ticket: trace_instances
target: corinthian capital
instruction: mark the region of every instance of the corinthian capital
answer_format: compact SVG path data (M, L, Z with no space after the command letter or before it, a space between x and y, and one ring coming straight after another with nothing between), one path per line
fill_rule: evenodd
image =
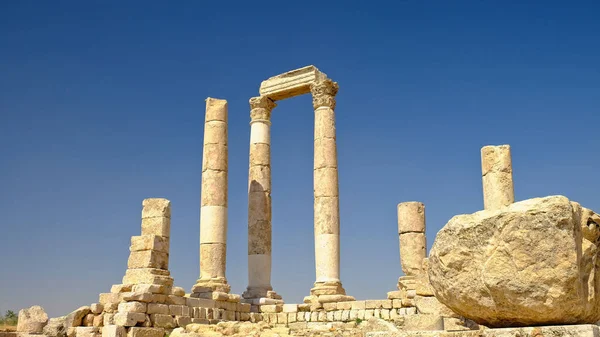
M268 97L264 96L260 96L258 97L252 97L249 101L251 109L251 118L254 122L254 120L270 120L272 109L276 107L276 103Z
M331 79L326 78L317 80L310 85L310 89L312 94L313 100L313 105L314 109L321 107L328 107L334 110L336 105L335 96L338 91L339 87L337 83L332 81Z

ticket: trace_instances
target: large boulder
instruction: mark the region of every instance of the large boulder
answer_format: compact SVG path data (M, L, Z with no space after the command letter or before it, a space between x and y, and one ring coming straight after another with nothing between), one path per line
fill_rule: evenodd
M41 334L44 328L48 322L48 316L42 307L36 305L29 308L24 309L20 310L18 315L17 332L29 333L34 334Z
M499 210L487 210L468 215L454 216L438 234L430 252L428 276L436 297L455 312L480 324L492 327L563 324L594 323L600 320L600 276L598 272L598 251L600 216L561 195L521 201Z

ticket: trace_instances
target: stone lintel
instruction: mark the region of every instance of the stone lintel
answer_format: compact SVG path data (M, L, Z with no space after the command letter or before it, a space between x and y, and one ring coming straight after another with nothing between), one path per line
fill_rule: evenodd
M320 72L315 66L311 65L305 67L293 70L287 72L270 78L262 82L259 90L260 96L266 96L275 101L310 93L310 84L318 79L324 78L328 77L324 73Z

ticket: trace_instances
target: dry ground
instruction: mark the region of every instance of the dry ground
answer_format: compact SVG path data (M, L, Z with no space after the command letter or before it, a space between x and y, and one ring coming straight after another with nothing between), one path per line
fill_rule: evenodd
M16 325L6 325L0 324L0 331L16 331Z

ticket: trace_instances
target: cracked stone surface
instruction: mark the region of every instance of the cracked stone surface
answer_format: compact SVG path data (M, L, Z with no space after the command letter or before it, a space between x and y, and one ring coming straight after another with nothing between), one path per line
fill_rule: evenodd
M600 319L600 279L597 266L598 252L598 215L561 195L522 201L498 210L488 210L453 217L437 235L429 257L429 278L437 298L455 312L480 324L493 327L594 323Z

